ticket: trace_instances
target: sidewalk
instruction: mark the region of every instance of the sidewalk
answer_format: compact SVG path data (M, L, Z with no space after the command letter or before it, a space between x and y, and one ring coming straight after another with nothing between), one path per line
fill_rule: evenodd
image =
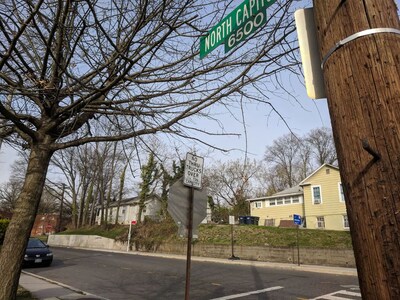
M20 278L19 284L24 288L32 293L32 295L41 300L78 300L82 299L87 300L95 300L99 299L106 300L110 300L74 288L55 281L50 280L40 276L24 271L22 271ZM353 268L331 267L327 266L305 265L300 265L284 263L276 263L255 261L222 259L218 258L200 257L192 256L192 261L199 261L220 263L229 264L249 265L253 266L300 271L351 276L357 276L357 270ZM185 260L187 256L181 255L164 254L158 253L134 252L127 252L111 250L81 248L86 250L101 251L107 252L122 253L133 255L150 256L155 256L167 258L181 259Z
M78 300L82 299L89 300L95 300L99 299L104 300L108 300L108 299L101 297L75 289L72 287L45 278L25 271L22 271L19 282L19 285L29 291L35 297L41 300Z

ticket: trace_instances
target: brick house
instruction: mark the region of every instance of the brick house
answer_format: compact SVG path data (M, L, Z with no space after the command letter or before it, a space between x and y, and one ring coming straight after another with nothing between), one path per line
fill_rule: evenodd
M49 213L51 214L39 214L37 215L35 220L34 225L31 231L31 236L36 236L52 234L58 232L59 218L59 214Z

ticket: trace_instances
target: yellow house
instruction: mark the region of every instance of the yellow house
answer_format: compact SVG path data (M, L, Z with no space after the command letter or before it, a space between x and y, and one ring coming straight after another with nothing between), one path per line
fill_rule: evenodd
M324 164L301 182L299 185L303 188L305 217L307 228L338 230L349 230L349 225L346 209L343 188L341 182L340 173L338 168L328 164Z
M279 226L282 221L293 221L293 215L296 214L303 216L304 212L303 190L300 186L296 186L277 193L272 196L248 199L246 200L250 202L250 210L251 216L255 216L260 217L258 225L271 226Z
M260 218L259 225L272 226L286 226L290 224L294 225L293 220L293 214L301 215L303 222L302 226L311 229L348 230L349 226L346 210L344 197L339 170L337 167L328 164L324 164L302 181L299 185L280 192L268 197L264 197L248 199L250 203L250 210L251 216L256 216Z

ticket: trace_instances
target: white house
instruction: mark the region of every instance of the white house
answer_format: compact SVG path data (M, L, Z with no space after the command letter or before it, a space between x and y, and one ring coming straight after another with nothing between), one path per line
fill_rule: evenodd
M118 215L117 223L122 224L130 224L132 220L138 221L139 213L139 203L140 199L138 195L135 197L121 200L118 210L118 202L116 201L112 201L109 206L108 211L108 222L114 224L117 217L117 209L118 211ZM145 202L145 207L142 213L141 220L142 222L145 217L158 218L159 213L160 209L160 201L155 197L153 196L148 198ZM101 219L101 215L100 208L98 208L96 218L96 223L100 225Z

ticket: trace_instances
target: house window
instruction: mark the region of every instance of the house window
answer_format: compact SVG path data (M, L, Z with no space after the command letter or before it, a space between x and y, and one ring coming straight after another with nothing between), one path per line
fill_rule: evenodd
M300 197L293 197L292 199L292 203L295 204L296 203L300 203L299 198Z
M284 201L285 204L291 204L291 198L285 198Z
M283 204L283 200L281 199L277 199L276 203L278 204L276 205L282 205Z
M260 201L256 201L258 202L254 202L254 208L261 208L262 206L262 202Z
M273 219L265 219L265 226L274 226L275 224L275 220Z
M343 215L343 225L345 229L349 229L350 225L349 227L349 223L348 216L347 215Z
M317 228L325 228L325 221L323 216L319 216L321 217L317 217Z
M330 169L326 169L326 174L329 175L330 173Z
M343 187L342 183L339 183L339 198L340 202L345 202L344 191L343 192Z
M275 200L270 200L269 203L270 206L275 206L276 204Z
M312 194L313 204L320 204L322 202L321 193L321 187L319 186L312 186Z

